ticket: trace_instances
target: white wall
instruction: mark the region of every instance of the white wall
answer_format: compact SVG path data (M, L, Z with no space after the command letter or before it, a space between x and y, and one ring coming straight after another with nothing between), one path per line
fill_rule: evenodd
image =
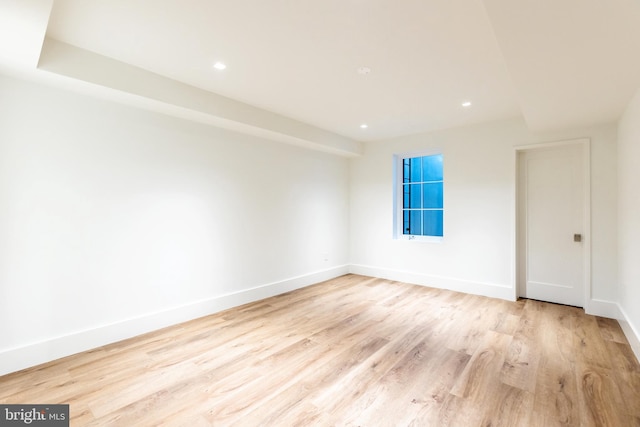
M618 157L619 203L618 231L619 241L619 260L620 304L627 323L623 325L639 359L640 357L640 213L640 88L629 105L619 123ZM629 332L633 331L635 341Z
M348 161L344 158L250 137L0 76L0 374L61 356L345 273L348 259Z
M618 300L637 327L639 303L637 266L637 198L633 197L632 182L639 182L632 162L639 157L637 145L640 103L637 96L620 125L621 234L621 294L617 289L617 178L616 127L612 125L545 135L531 134L521 120L501 121L366 144L365 156L353 160L293 147L0 76L0 374L336 276L349 271L506 298L513 296L515 145L588 137L592 142L592 310L608 316ZM392 154L438 148L445 153L446 193L446 239L441 245L392 240Z
M616 129L613 125L552 134L536 135L529 132L522 121L515 119L404 137L366 144L364 157L352 160L351 175L351 271L418 283L508 299L514 296L515 165L514 146L587 137L591 139L592 163L592 298L589 309L607 315L617 315L616 211ZM445 161L445 240L441 243L427 243L411 241L393 240L392 154L420 151L426 149L442 150Z

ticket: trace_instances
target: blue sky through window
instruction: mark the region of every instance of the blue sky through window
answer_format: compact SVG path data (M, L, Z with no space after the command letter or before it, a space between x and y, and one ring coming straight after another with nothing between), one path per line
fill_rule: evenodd
M433 236L443 237L443 158L441 154L403 159L402 183L403 191L403 234L408 235Z

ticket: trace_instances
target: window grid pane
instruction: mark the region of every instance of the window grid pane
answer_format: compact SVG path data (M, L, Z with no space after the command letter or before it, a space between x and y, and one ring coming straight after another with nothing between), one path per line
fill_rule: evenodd
M403 183L407 183L410 182L410 170L411 172L410 163L410 159L403 159Z
M424 208L443 208L443 182L437 182L435 183L428 183L422 184L423 203L422 206Z
M426 156L422 158L423 180L426 181L443 181L442 155L433 155L431 156Z
M411 158L410 161L411 172L410 177L412 183L422 182L422 158L418 157L419 158Z
M439 209L435 210L423 210L423 235L436 236L443 237L443 210Z
M443 169L442 154L435 155L409 158L402 159L402 180L403 202L402 212L403 220L403 235L443 236Z

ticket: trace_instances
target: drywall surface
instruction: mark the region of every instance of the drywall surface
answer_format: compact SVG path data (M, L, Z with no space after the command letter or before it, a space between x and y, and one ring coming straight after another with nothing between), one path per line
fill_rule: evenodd
M619 123L618 160L619 195L618 200L619 228L618 232L619 256L620 305L637 338L640 340L640 184L640 89L629 105Z
M613 125L545 134L532 134L522 120L515 119L415 135L366 144L364 157L351 160L350 252L352 271L512 300L515 295L515 146L583 138L591 140L592 300L606 303L617 302L616 175L616 129ZM444 156L444 204L445 210L444 239L439 243L393 240L393 154L418 153L425 150L442 152Z
M136 109L6 77L0 76L0 373L5 372L146 331L310 283L346 272L348 241L348 160L337 156L286 145ZM28 355L29 363L15 361Z

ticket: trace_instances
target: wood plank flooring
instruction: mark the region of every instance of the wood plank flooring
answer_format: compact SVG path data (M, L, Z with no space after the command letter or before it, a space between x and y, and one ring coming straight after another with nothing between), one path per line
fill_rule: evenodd
M640 366L616 321L587 315L580 309L528 300L511 302L353 275L346 276L1 377L0 403L70 403L72 426L354 426L640 426Z

